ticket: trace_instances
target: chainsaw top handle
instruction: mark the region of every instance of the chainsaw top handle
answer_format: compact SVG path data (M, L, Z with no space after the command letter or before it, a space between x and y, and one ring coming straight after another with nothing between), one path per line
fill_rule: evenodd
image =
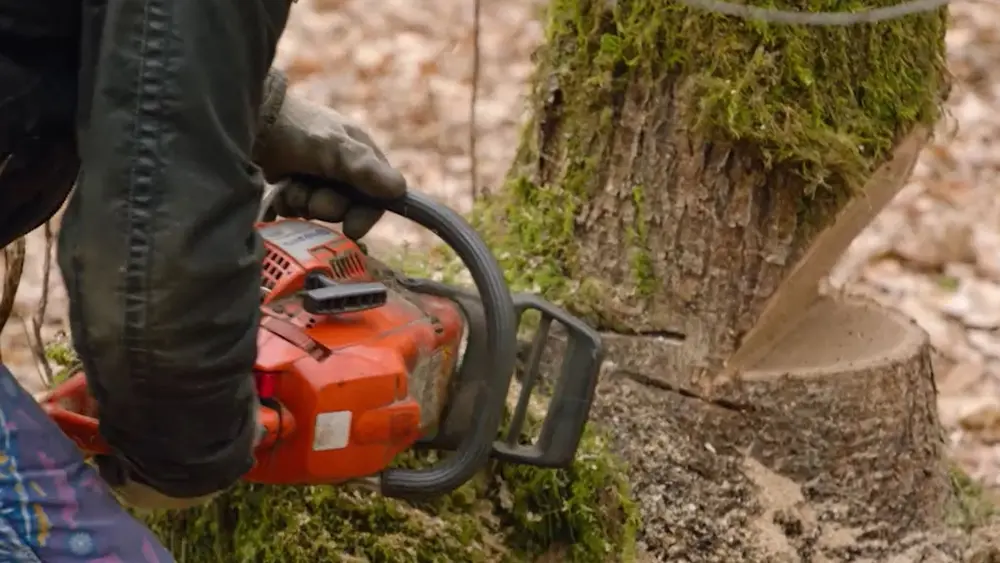
M433 497L449 493L473 478L488 462L503 419L508 389L516 366L518 316L502 271L491 251L473 227L458 213L420 193L411 191L399 198L391 200L379 200L339 184L336 189L358 203L377 209L383 209L410 220L434 233L456 253L468 270L476 286L484 313L488 356L492 360L480 367L487 372L482 379L482 385L476 398L473 425L453 453L435 465L421 469L389 468L380 475L379 490L384 496L400 498Z

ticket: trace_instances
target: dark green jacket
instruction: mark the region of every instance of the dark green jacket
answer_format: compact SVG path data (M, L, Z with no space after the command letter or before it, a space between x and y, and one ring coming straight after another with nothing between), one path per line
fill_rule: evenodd
M58 209L77 180L61 225L58 256L69 294L72 336L101 409L102 432L133 476L175 496L195 496L225 488L250 468L253 394L251 371L255 357L262 244L253 226L264 181L251 156L269 68L288 14L289 0L0 0L0 164L0 243L7 244L44 222ZM268 82L278 104L284 88L277 74Z

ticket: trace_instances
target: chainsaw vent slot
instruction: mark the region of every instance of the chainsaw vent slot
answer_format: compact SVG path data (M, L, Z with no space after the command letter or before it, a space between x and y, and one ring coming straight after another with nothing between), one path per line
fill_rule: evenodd
M388 288L380 282L357 283L341 283L320 273L314 272L305 279L305 290L302 295L303 300L302 306L305 311L314 315L330 315L355 312L377 308L386 304L388 295Z
M283 277L290 267L291 263L289 259L275 251L269 249L264 258L262 270L262 288L267 291L273 290L277 284Z
M335 280L355 280L367 277L367 270L364 257L360 252L352 251L340 254L329 261L333 276Z

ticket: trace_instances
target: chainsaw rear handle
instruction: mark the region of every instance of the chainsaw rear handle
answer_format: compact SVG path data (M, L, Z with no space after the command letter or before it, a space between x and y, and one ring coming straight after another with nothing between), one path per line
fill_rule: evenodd
M379 489L384 496L407 499L439 496L453 491L474 477L490 460L493 444L502 423L507 393L515 367L517 348L516 336L518 320L513 301L500 266L482 238L464 218L451 209L419 193L409 192L399 199L384 201L353 192L345 193L354 201L401 216L433 232L455 252L469 271L477 289L485 317L486 339L489 361L480 368L486 370L474 404L477 415L473 420L473 426L453 453L438 464L422 469L390 468L380 475ZM349 188L338 186L338 190L351 192Z
M89 392L85 374L79 370L39 401L43 410L86 456L113 454L113 450L100 434L99 421L96 416L97 404ZM261 438L255 451L265 451L278 441L286 439L296 430L295 420L286 409L259 409L258 414L258 423L262 428Z

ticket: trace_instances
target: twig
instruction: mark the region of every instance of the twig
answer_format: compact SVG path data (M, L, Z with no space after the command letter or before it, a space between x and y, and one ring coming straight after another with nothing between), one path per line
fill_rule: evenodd
M27 320L23 315L17 315L16 317L20 323L28 346L32 353L32 357L37 376L42 383L44 388L48 389L50 385L43 372L40 364L43 363L38 361L39 351L38 345L34 339ZM40 352L44 357L44 348Z
M0 332L10 318L13 309L16 295L23 273L26 250L26 243L23 236L3 249L3 254L5 265L2 294L0 298Z
M477 141L477 112L478 90L481 60L480 47L481 12L481 0L474 0L473 30L472 88L470 97L469 118L469 139L471 194L473 205L479 197L478 176Z
M45 353L45 345L41 335L49 300L49 290L54 238L50 221L44 224L45 248L42 269L42 285L39 303L35 310L32 320L32 329L34 342L32 349L43 372L44 382L47 386L51 385L53 378L53 371L50 363Z

